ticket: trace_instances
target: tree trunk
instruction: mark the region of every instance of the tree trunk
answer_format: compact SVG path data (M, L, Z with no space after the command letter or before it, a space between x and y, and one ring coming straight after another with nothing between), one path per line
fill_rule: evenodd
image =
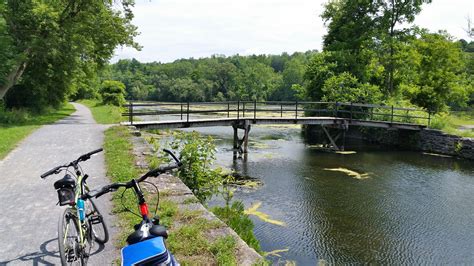
M6 94L17 82L20 77L21 77L27 66L27 61L23 61L18 64L18 66L13 69L9 74L6 79L6 82L1 86L0 87L0 99L3 99Z

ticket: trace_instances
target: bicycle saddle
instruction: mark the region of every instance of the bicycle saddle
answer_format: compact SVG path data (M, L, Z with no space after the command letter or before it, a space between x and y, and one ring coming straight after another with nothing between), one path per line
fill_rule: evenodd
M76 183L76 180L68 174L67 174L61 179L57 180L54 184L54 188L57 189L63 188L68 187L66 188L71 188L75 187Z
M130 245L149 239L157 237L162 237L166 239L168 236L167 231L165 227L161 225L155 225L151 223L148 223L150 224L140 226L140 227L127 237L127 243Z

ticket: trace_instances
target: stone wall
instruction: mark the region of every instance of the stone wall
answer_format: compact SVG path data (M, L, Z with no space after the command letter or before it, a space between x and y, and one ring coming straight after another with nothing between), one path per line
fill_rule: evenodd
M371 128L351 126L346 134L346 138L359 139L372 143L376 143L404 150L414 150L447 155L467 159L474 160L474 138L467 138L445 133L441 131L432 129L427 129L419 131L376 128ZM306 128L306 133L310 138L314 137L316 141L326 138L320 129L320 126L311 126Z
M416 149L424 151L448 155L454 156L467 159L474 160L474 138L467 138L454 135L447 134L442 132L438 130L434 130L428 129L429 130L424 130L418 133L416 144Z

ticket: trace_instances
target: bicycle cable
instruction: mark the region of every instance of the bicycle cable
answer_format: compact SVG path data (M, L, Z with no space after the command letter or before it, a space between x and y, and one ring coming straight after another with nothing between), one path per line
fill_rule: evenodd
M124 201L124 197L125 193L128 189L128 187L126 190L125 188L120 197L120 200L121 204L125 211L129 212L139 217L143 217L137 213L133 211L129 208L127 207ZM156 215L158 211L159 203L159 191L158 187L154 184L148 181L142 181L142 183L146 183L149 184L155 188L157 195L157 199L154 214Z
M152 185L155 189L157 194L157 198L154 214L157 215L159 203L160 195L159 196L159 191L158 187L154 184L148 181L142 181L145 183Z
M141 215L138 214L134 212L126 206L123 200L124 200L124 196L125 192L129 189L128 188L124 189L124 190L121 195L120 200L122 206L125 210L126 211L131 213L141 218Z
M78 163L77 165L80 170L81 174L84 175L84 172L81 165Z

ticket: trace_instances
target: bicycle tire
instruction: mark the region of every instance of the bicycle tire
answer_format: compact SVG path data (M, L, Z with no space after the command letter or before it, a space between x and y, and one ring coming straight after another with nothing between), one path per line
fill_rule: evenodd
M66 208L62 214L59 218L58 227L58 243L61 262L62 265L84 265L83 257L80 251L79 228L75 215L71 208Z
M91 212L88 217L89 217L90 227L91 233L95 241L100 244L105 244L109 239L109 234L106 223L103 217L94 201L90 198L89 200L91 204ZM94 218L99 219L99 222L94 224L92 222L91 217L96 217Z

